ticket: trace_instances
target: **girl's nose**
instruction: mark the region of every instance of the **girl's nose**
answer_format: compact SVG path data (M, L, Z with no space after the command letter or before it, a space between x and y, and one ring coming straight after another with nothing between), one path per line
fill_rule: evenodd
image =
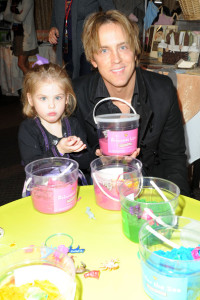
M55 103L54 99L49 99L48 106L49 104L49 108L54 108L55 107Z

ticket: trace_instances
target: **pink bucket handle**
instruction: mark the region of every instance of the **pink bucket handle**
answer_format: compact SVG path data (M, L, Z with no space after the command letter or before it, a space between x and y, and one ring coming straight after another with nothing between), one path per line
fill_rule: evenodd
M136 114L137 114L135 110L131 104L130 104L126 101L120 98L112 97L109 97L105 98L99 101L95 106L93 112L93 118L96 125L97 123L95 116L95 112L96 108L100 103L110 100L116 100L124 103L131 108L135 115Z

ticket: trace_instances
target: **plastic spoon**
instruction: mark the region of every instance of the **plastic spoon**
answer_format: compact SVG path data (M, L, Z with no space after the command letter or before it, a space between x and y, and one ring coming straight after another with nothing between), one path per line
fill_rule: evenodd
M158 217L148 208L144 208L144 211L153 219L159 224L165 227L172 228L174 225L172 226L167 224L163 221L162 221L160 217ZM175 225L176 223L177 223L176 221Z
M61 176L65 174L70 170L73 165L73 163L71 163L65 170L58 175L59 176Z
M150 180L150 182L151 184L160 195L165 202L168 202L173 212L174 212L174 210L171 204L167 198L161 190L156 184L153 180Z
M146 228L146 229L159 239L161 240L170 246L170 247L175 248L180 248L180 246L173 242L168 239L158 232L154 230L151 226L147 225Z

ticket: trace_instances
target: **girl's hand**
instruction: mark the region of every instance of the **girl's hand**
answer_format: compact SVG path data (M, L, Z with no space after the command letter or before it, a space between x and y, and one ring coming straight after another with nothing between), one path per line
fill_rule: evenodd
M75 152L79 152L87 148L86 147L86 146L79 137L73 136L69 136L71 137L62 138L57 145L57 147L58 151L62 154Z

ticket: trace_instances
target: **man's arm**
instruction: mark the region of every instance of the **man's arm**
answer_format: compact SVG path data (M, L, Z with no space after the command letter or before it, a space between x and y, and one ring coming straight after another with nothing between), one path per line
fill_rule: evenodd
M165 178L177 184L180 188L182 193L189 196L190 192L188 181L187 168L187 158L185 153L186 149L185 143L185 139L183 126L182 115L179 108L176 91L175 88L171 88L172 94L168 96L172 98L172 102L167 120L160 138L159 153L160 158L162 159L163 167Z
M103 11L111 10L112 9L116 9L116 8L112 0L99 0L98 3L99 1L99 6L101 7Z

